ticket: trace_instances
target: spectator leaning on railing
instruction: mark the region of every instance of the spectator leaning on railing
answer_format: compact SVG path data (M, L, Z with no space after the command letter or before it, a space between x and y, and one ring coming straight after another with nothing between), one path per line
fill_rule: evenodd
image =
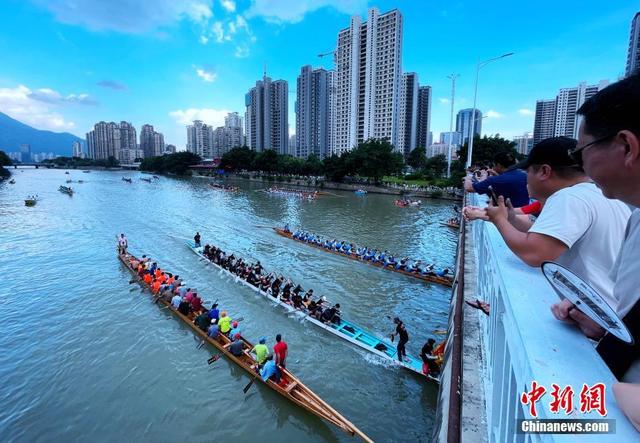
M473 177L468 176L463 180L464 188L467 192L475 192L481 194L489 194L489 186L491 186L496 193L510 199L513 205L517 207L523 206L529 203L529 198L526 185L527 181L526 176L522 171L512 168L515 162L513 155L509 153L502 152L497 154L494 158L495 165L493 169L498 175L488 177L481 181L474 181Z
M612 199L618 199L635 208L627 226L625 240L610 275L615 282L614 295L619 304L614 309L623 320L635 340L631 346L606 333L598 345L598 351L618 379L636 383L640 382L640 208L640 164L640 75L636 74L607 87L585 102L577 112L584 117L579 133L579 143L573 154L577 161L583 164L586 171L602 190L605 196ZM622 409L640 431L640 385L622 384L613 387ZM553 312L561 319L575 319L568 313L567 302Z
M533 147L527 159L515 166L526 170L527 184L532 197L545 203L539 216L530 226L527 232L523 232L508 221L508 209L502 196L498 200L498 206L489 206L486 211L489 220L494 223L508 246L518 257L531 266L539 266L545 261L555 261L570 269L596 289L615 310L616 301L613 296L613 283L607 275L613 265L623 240L625 227L630 214L629 208L622 202L605 198L600 190L589 179L579 164L569 157L568 151L576 148L576 140L564 137L545 139ZM589 334L597 334L595 330Z

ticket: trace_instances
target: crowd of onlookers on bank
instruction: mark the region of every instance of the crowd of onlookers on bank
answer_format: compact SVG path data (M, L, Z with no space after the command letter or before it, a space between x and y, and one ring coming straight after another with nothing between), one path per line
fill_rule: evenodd
M528 265L537 267L546 261L554 261L564 266L587 282L604 299L623 321L634 339L633 344L627 344L606 331L568 300L562 300L550 307L552 315L560 321L572 324L597 343L597 351L619 381L613 388L619 405L640 432L640 208L640 136L640 74L635 74L607 87L585 102L578 110L580 124L578 138L555 137L544 140L534 146L526 159L517 164L509 152L496 155L493 164L470 168L463 184L466 191L490 195L488 207L466 206L462 212L467 220L483 220L493 223L512 252ZM478 300L467 303L490 315L491 307L485 302Z

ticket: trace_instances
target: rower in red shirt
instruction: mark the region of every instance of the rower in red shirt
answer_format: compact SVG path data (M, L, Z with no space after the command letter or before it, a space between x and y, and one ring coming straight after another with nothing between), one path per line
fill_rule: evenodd
M282 340L281 334L276 334L276 343L273 349L276 361L276 364L283 368L287 367L285 365L288 349L287 343Z

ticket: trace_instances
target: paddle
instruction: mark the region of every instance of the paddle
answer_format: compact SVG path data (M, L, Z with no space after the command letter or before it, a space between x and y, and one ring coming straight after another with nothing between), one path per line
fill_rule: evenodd
M214 354L216 355L212 355L207 361L208 364L210 365L215 362L221 358L222 354Z
M251 387L255 381L258 377L258 374L251 379L251 380L243 389L243 393L246 394L247 392Z

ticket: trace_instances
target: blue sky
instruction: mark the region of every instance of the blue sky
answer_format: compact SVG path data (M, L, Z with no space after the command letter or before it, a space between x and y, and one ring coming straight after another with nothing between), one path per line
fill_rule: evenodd
M535 100L554 97L559 88L577 85L581 81L595 83L602 79L615 80L624 73L631 19L640 8L629 1L556 1L518 2L498 0L493 2L325 0L106 0L4 0L0 4L0 111L38 128L70 132L83 137L96 121L131 121L139 131L142 124L149 123L165 134L165 140L182 148L186 142L185 124L196 117L218 125L227 111L244 112L244 95L262 74L265 63L270 77L288 80L291 91L289 113L290 133L294 127L295 80L302 65L332 67L331 57L318 58L316 54L334 49L338 30L348 26L350 14L364 15L368 7L376 6L383 12L397 7L404 16L403 70L418 72L420 83L433 86L432 130L435 136L449 129L450 83L446 75L458 72L455 111L472 105L475 62L513 51L515 55L484 67L480 76L478 106L489 117L483 120L483 133L513 136L532 131Z

